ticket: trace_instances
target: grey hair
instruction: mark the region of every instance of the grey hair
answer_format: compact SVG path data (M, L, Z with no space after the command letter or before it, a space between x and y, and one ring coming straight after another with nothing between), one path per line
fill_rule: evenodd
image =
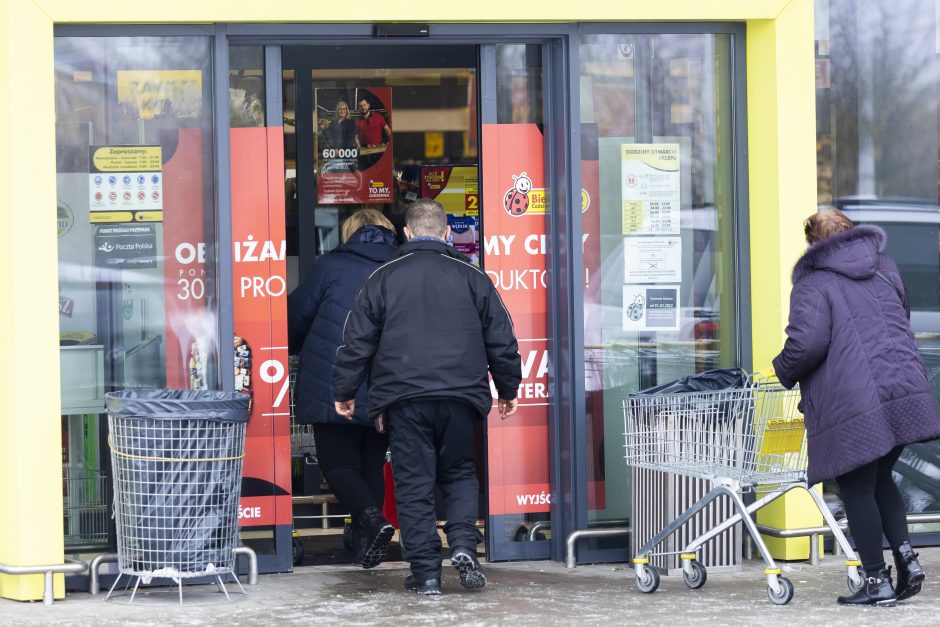
M429 236L443 238L447 228L447 216L441 204L431 199L418 199L409 208L406 215L406 224L415 236Z

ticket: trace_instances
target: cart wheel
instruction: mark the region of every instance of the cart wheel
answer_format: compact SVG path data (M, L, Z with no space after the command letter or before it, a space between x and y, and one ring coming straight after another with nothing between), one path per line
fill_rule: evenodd
M779 593L775 592L772 588L768 586L768 597L775 605L785 605L792 600L794 593L794 587L791 581L784 577L779 577L777 579L780 589Z
M690 574L683 569L683 578L686 585L691 589L698 589L704 586L707 580L707 571L705 566L696 560L692 560L691 565L692 573Z
M644 593L651 593L656 591L660 583L660 575L657 569L653 566L649 565L645 565L644 570L644 576L641 577L639 573L637 573L635 581L638 589Z
M853 594L858 591L864 586L865 580L861 578L856 582L851 576L847 576L847 586L849 590Z
M292 540L292 563L296 566L302 563L304 556L304 546L301 537L294 537Z
M353 551L352 525L348 523L344 525L342 536L343 544L344 548L348 551Z

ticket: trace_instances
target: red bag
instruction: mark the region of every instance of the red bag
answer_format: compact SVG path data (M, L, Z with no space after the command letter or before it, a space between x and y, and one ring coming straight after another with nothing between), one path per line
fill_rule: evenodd
M382 511L384 516L388 522L396 528L399 528L399 524L394 489L394 483L391 462L386 462L384 469L384 473L385 493Z

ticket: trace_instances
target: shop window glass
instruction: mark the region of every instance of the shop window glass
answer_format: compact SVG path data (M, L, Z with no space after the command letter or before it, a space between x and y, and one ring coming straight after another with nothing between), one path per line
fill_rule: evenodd
M231 128L260 127L265 126L264 56L264 46L229 46L229 106L230 124Z
M630 497L629 473L623 462L623 399L635 391L707 369L737 365L736 294L742 287L735 284L733 153L731 98L731 37L727 35L586 35L581 37L579 77L580 81L585 282L584 293L584 353L588 447L588 514L591 525L629 525Z
M853 221L878 225L887 233L886 251L898 262L911 304L911 323L936 399L940 402L940 202L938 167L940 156L937 89L940 84L940 37L937 33L938 3L934 0L901 0L889 4L873 0L815 0L815 43L817 128L817 187L819 204L840 207ZM909 513L940 512L940 443L909 445L894 470ZM929 530L926 525L913 530Z
M106 485L94 483L108 465L102 461L107 451L98 417L104 410L104 392L142 386L218 390L220 349L217 327L214 185L211 48L208 37L63 37L55 39L55 71L59 292L67 548L107 543ZM99 526L85 514L69 517L70 512L89 512L105 521Z

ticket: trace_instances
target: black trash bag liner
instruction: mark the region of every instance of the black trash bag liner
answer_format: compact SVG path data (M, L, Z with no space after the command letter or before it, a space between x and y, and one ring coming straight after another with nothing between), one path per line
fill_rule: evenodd
M738 367L728 369L717 369L691 375L633 393L629 397L643 397L702 392L717 392L748 388L748 374ZM694 409L696 413L718 422L730 421L740 417L750 419L752 404L751 399L732 395L721 395L713 400L706 396L678 403L678 407L685 409Z
M107 394L118 538L119 565L123 573L174 578L232 571L234 563L232 552L238 541L238 518L245 425L248 419L250 397L241 393L142 389Z
M106 394L107 414L127 419L143 418L176 420L182 417L232 422L247 422L249 417L250 397L244 394L219 391L202 391L144 388L140 388Z
M730 368L726 369L715 369L687 376L679 379L642 390L630 395L639 395L643 396L706 391L718 391L732 389L742 389L747 387L748 374L740 368Z

